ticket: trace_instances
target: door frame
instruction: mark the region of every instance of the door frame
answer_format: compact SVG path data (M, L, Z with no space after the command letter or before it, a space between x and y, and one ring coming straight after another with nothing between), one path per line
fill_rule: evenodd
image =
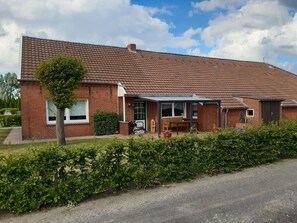
M135 119L135 103L144 103L144 107L146 108L144 108L145 116L144 123L145 121L144 126L145 126L144 129L147 130L147 101L141 100L134 100L134 117L135 121L138 119ZM139 118L138 120L140 120Z

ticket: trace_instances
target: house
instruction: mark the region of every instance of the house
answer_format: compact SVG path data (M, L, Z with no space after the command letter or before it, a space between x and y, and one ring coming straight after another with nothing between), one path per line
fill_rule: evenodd
M166 53L137 50L135 44L129 44L126 48L51 40L23 36L22 40L21 53L21 88L22 130L23 138L55 138L55 106L47 97L47 91L44 87L40 86L34 76L34 70L42 62L54 55L61 54L67 54L80 58L86 65L88 74L82 83L80 88L75 91L79 102L71 108L66 110L65 119L65 130L66 136L75 136L92 135L92 114L97 111L110 111L117 112L120 117L120 133L128 135L128 121L135 120L147 130L161 132L165 126L166 119L178 118L175 120L187 119L190 124L195 123L199 131L210 131L214 125L224 128L235 127L242 117L250 123L256 126L262 122L268 122L281 119L297 118L297 76L291 73L266 63L241 61Z

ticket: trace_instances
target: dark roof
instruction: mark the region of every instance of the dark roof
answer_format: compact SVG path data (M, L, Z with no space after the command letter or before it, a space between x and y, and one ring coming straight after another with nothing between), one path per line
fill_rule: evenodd
M283 101L286 99L274 97L265 96L255 95L233 95L234 97L241 98L246 98L253 99L261 101Z
M281 104L284 106L297 106L297 76L274 66L264 63L222 59L166 53L154 52L139 50L132 52L126 48L51 40L28 37L23 37L22 48L21 81L30 80L35 82L34 73L34 69L42 62L53 55L60 54L67 54L78 57L84 62L88 70L88 75L83 82L90 83L109 83L116 84L120 82L126 87L127 94L132 95L161 95L184 94L195 94L203 97L222 100L222 106L230 108L245 108L246 106L237 99L234 95L252 95L258 97L282 98L286 100Z

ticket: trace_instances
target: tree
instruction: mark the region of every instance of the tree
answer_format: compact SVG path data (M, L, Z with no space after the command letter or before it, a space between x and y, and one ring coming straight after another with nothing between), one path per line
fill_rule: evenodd
M64 124L64 116L66 108L71 108L76 102L76 97L73 92L75 89L79 88L79 85L86 75L87 71L80 59L65 55L57 55L49 59L38 66L35 73L35 76L39 81L42 86L46 87L49 93L48 97L51 99L57 108L56 121L56 129L57 143L60 145L65 145L66 143L65 139Z
M17 98L19 97L19 93L20 85L17 79L17 75L15 73L11 73L9 72L4 75L0 75L0 98L3 99L8 99Z

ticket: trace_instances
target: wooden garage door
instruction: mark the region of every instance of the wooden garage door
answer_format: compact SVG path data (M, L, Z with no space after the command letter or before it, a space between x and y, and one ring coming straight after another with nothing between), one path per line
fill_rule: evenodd
M280 119L280 102L270 101L263 101L265 102L261 102L261 108L262 112L261 112L262 117L261 117L264 123L268 123L272 121L279 121Z

